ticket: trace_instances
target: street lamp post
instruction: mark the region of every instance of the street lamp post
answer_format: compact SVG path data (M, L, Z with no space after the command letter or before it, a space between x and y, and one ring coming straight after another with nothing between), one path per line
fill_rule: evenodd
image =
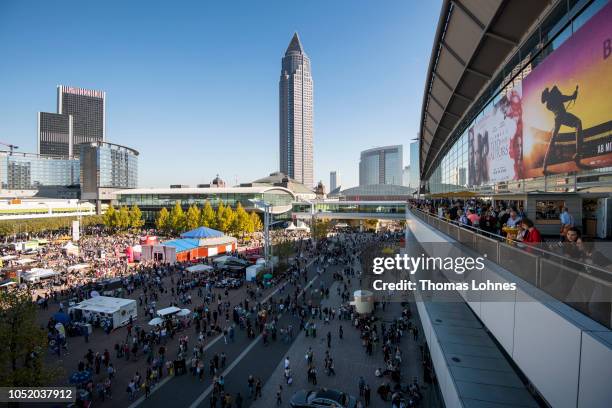
M264 257L266 261L266 264L269 264L271 273L273 276L273 260L271 260L272 254L272 247L270 241L269 231L270 223L270 219L271 215L270 210L271 205L263 200L251 199L248 200L257 207L262 207L264 211Z

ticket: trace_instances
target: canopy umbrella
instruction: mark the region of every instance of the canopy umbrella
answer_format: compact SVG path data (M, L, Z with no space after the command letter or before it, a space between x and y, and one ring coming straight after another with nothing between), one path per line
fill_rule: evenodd
M264 277L264 279L270 279L274 276L271 274L266 274L262 277Z
M60 323L65 324L69 323L70 319L70 318L67 314L62 312L58 312L53 315L54 320L55 320Z
M187 316L191 314L191 311L188 309L181 309L177 314L177 316L182 317L183 317Z
M72 384L81 384L86 382L90 380L92 376L91 371L89 370L86 370L82 371L78 371L73 373L70 377L69 382Z
M162 324L163 323L163 319L159 318L160 317L156 317L154 318L147 323L151 326L157 326Z

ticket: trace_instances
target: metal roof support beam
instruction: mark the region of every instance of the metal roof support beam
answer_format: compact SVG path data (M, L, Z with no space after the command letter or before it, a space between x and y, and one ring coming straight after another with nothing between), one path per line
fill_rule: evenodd
M462 118L458 115L451 112L447 110L443 113L445 114L457 120L457 121L461 119Z
M455 92L452 94L460 99L464 100L466 102L471 103L475 100L474 99L457 92Z
M453 92L454 90L454 88L440 75L436 72L434 70L434 74L437 79L450 91Z
M471 73L484 79L488 81L492 79L491 75L487 74L469 67L467 67L466 66L465 71Z
M482 31L482 35L479 43L481 43L486 34L490 29L499 14L500 10L502 10L508 0L502 0L500 5L495 15L488 24L484 24L470 12L468 8L463 5L459 0L450 0L452 4L462 11L480 27ZM432 155L430 150L427 155L427 168L423 167L424 173L427 173L432 167L434 163L436 163L440 150L439 150ZM448 83L438 76L439 79L449 88L454 95L470 104L474 101L473 99L460 94L456 91L456 87L451 88ZM472 62L474 55L472 56L465 66L469 66ZM473 72L474 74L478 75L477 73ZM434 71L436 75L438 74Z
M461 119L460 116L453 113L444 109L447 109L442 105L440 101L437 100L434 95L430 93L429 95L432 101L433 100L444 112L444 114L446 114L458 120Z
M442 41L441 44L457 61L464 67L466 66L466 64L464 60L444 41Z
M440 124L440 122L434 118L432 114L428 111L427 110L427 114L437 126L439 128L447 131L450 132L451 130L444 126Z
M463 100L469 103L473 102L473 98L463 95L457 92L456 92L454 88L450 86L450 84L442 77L436 72L434 72L435 77L440 80L442 84L446 86L453 94L454 95Z
M479 27L481 30L485 30L486 26L486 25L482 22L464 5L458 0L452 0L453 5L460 10Z
M518 46L518 42L501 35L489 31L485 33L485 37L486 36L490 38L514 47Z
M431 100L433 100L444 112L445 107L432 95L434 94L429 93L429 96Z
M435 137L435 132L432 132L430 128L429 128L427 123L425 123L425 126L424 126L427 131L433 136Z

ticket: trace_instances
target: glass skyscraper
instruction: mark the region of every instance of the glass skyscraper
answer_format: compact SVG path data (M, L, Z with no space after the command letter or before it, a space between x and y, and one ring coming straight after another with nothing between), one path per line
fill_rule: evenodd
M303 49L297 33L295 33L282 60L282 66L279 84L279 127L280 171L310 188L314 185L313 166L313 85L310 62Z
M401 145L378 147L361 152L361 156L359 166L359 185L387 184L396 185L402 185L403 181L403 149Z

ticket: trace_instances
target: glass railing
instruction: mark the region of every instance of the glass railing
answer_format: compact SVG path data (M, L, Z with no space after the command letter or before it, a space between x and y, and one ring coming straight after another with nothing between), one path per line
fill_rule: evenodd
M600 247L589 245L591 251L578 247L574 244L567 244L555 242L544 242L540 244L525 244L515 240L471 226L440 218L413 206L411 212L424 222L454 239L458 242L480 253L486 253L488 258L513 274L608 328L612 328L612 271L609 266L598 265L594 252L612 253L612 243L600 241Z

